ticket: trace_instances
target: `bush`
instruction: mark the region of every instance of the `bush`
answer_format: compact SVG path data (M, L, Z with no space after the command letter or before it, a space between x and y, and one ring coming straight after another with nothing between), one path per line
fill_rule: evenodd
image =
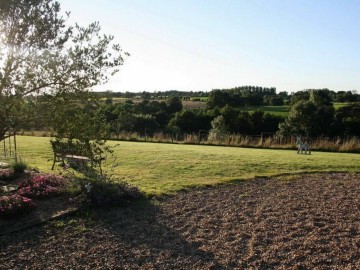
M107 176L103 176L99 179L88 179L82 183L82 193L79 197L75 199L75 202L87 206L96 206L96 207L120 205L124 203L132 200L141 198L143 196L139 189L125 182L115 182L110 180L105 177Z
M61 177L50 175L39 175L41 176L36 176L30 179L23 181L18 184L19 188L17 192L19 195L28 197L33 198L45 198L55 196L61 194L65 191L64 185L64 179Z
M7 217L11 217L16 215L21 212L35 208L35 204L33 203L31 199L15 194L13 195L9 196L1 196L0 199L0 216Z
M11 166L12 170L13 168L14 173L24 173L25 169L28 167L26 163L26 162L19 160L21 161L15 161Z

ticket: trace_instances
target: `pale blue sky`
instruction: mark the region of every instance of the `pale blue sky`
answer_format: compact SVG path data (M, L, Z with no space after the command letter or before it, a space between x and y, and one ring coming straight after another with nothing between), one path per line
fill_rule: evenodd
M99 21L104 33L112 34L125 51L132 55L126 60L119 73L106 85L97 89L117 91L160 91L174 89L178 90L209 91L215 88L226 88L245 85L276 87L278 91L296 91L309 88L328 88L336 91L343 90L360 90L360 1L354 0L189 0L59 0L63 10L71 11L71 19L82 25L94 21Z

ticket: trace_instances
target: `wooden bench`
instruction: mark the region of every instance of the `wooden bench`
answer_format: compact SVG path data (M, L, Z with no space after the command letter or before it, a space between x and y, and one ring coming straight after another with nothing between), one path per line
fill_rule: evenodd
M56 162L62 162L62 165L65 166L65 159L70 166L76 167L85 166L89 161L92 166L99 166L101 170L101 163L104 158L94 156L93 150L90 143L84 143L77 141L62 141L56 140L51 142L52 148L54 155L54 159L52 169L53 170Z

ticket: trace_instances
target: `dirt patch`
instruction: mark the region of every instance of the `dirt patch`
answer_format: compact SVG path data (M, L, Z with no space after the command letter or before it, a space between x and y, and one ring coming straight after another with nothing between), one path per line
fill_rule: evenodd
M160 202L101 210L85 215L66 218L56 222L0 237L0 265L2 269L41 269L45 268L68 269L238 269L360 269L360 174L330 173L268 179L258 179L210 188L199 189L177 194Z

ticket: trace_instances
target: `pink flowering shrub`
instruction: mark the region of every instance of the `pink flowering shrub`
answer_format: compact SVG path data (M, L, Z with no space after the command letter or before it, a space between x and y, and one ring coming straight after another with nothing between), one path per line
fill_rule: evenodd
M64 192L64 179L61 177L50 175L40 175L21 182L18 186L19 188L17 192L19 195L31 198L45 198L55 196L60 194Z
M0 216L7 217L9 217L14 216L19 213L34 208L35 206L31 199L16 194L9 196L1 196L0 199Z

